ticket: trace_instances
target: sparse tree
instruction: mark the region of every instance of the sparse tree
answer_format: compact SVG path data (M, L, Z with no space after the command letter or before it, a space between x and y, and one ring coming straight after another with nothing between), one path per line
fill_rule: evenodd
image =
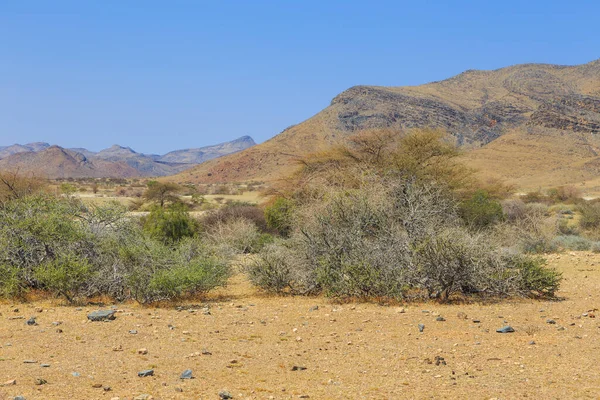
M146 200L154 202L159 204L162 209L166 203L171 202L177 202L179 199L176 194L181 190L181 187L175 183L167 182L164 183L156 181L150 181L147 185L148 187L145 192L143 196Z

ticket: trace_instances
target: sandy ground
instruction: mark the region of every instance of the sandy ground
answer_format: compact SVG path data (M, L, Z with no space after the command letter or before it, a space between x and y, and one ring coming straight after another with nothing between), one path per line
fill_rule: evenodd
M48 302L0 305L0 383L16 380L16 384L0 387L0 400L23 394L27 399L131 399L142 394L152 395L156 399L219 399L218 392L227 389L235 399L373 399L434 398L505 399L526 398L547 399L600 398L600 316L595 319L593 310L600 307L600 255L585 253L566 253L549 257L550 264L564 272L563 301L511 301L493 304L443 305L434 303L385 306L374 304L336 304L324 298L272 297L260 295L239 275L211 301L179 311L173 307L145 308L132 304L118 305L117 319L111 322L86 322L86 314L99 308L92 306L79 308ZM500 334L494 331L505 324L513 326L516 333ZM180 380L178 376L189 367L196 379ZM139 378L137 371L154 368L155 376ZM27 326L25 320L31 316L37 316L38 326ZM34 384L38 378L48 382L42 385ZM417 326L421 323L426 326L422 334ZM140 349L147 349L147 354L139 354ZM435 321L441 315L446 321Z

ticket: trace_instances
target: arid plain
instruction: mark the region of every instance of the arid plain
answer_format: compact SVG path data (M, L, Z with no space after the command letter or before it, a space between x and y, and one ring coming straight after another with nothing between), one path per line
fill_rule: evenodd
M549 265L565 273L558 301L518 300L486 304L450 304L429 303L388 305L356 303L339 304L322 297L275 297L263 295L237 275L231 281L229 286L214 293L210 298L180 307L145 308L134 304L116 304L118 318L109 322L87 322L86 315L100 307L90 306L78 308L47 300L1 305L0 346L0 379L6 386L0 387L0 398L22 395L30 399L129 399L140 398L169 399L219 399L219 392L227 391L236 399L318 399L479 398L598 398L600 394L600 377L597 373L600 321L595 315L600 304L600 255L586 252L571 252L548 256ZM495 330L507 324L515 329L515 333L501 334ZM182 380L178 377L186 369L192 369L194 379ZM139 378L136 373L151 368L155 370L154 376ZM38 325L27 326L26 319L36 316ZM38 378L48 383L36 385ZM418 324L426 325L420 334Z

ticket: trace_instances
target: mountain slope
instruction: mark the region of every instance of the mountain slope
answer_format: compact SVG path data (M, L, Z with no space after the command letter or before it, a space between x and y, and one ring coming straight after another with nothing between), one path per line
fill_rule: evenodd
M577 150L567 161L576 163L583 159L595 156L595 148L600 145L596 137L600 130L600 60L578 66L562 66L543 64L523 64L490 71L470 70L446 80L412 87L355 86L336 96L328 107L313 117L284 131L270 140L247 150L207 162L175 176L175 180L185 182L222 182L278 179L293 171L297 160L308 153L321 150L341 141L358 131L370 128L391 127L402 129L425 127L443 128L456 138L457 143L469 150L467 160L493 172L498 164L509 162L505 159L489 159L490 163L472 161L468 157L492 146L498 138L510 133L514 142L527 141L532 137L541 142L550 137L573 142ZM528 148L532 151L547 151L544 146L537 148L529 141ZM547 168L541 160L536 166L543 174Z

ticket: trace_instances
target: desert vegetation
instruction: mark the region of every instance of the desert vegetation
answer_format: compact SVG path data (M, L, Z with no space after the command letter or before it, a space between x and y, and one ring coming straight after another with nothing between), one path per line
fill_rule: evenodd
M600 250L600 201L582 199L579 189L566 186L522 194L499 180L482 181L461 162L458 149L441 130L419 130L403 133L391 130L374 130L356 134L346 145L304 158L298 173L286 181L264 192L264 205L246 201L245 193L261 188L261 184L197 185L148 180L67 180L50 182L9 173L1 176L0 235L2 257L0 291L4 297L25 297L29 291L46 291L73 303L104 295L118 301L133 299L143 304L200 295L225 284L240 264L251 282L262 290L280 294L325 295L337 298L410 300L506 297L553 297L560 286L561 275L545 266L543 254L563 251ZM118 201L122 191L130 202Z
M323 293L335 297L417 299L432 298L445 301L455 296L553 296L560 282L560 275L545 267L542 259L528 256L523 245L505 245L502 240L519 231L520 237L540 229L537 215L524 206L526 215L519 215L515 204L506 203L506 216L497 193L503 193L496 182L492 191L474 179L472 172L457 161L458 150L439 131L423 130L401 135L394 131L379 130L360 134L352 139L350 145L319 154L305 160L302 170L266 210L267 221L287 237L265 247L248 269L251 281L268 291L301 294Z

